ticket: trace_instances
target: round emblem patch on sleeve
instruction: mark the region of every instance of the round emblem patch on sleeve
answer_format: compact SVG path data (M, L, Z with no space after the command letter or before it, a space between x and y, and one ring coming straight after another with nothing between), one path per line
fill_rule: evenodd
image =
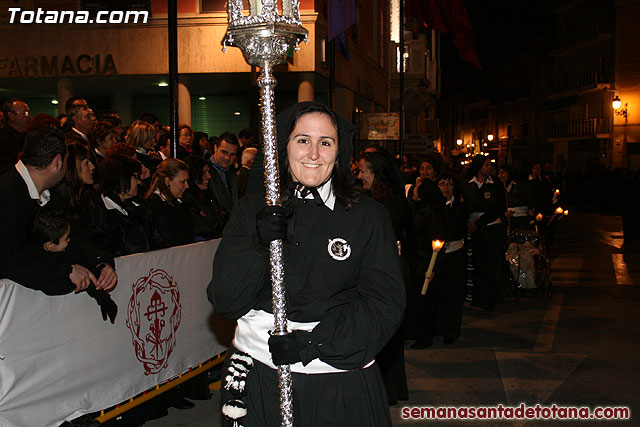
M328 248L328 252L331 257L336 260L341 261L346 259L350 256L351 252L351 248L349 244L345 239L339 238L329 239Z

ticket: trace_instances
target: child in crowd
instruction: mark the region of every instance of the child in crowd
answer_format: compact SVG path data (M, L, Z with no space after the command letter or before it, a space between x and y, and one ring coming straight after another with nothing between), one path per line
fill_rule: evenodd
M42 249L47 252L60 253L64 252L68 245L70 240L70 232L71 228L69 218L65 216L63 212L49 209L41 209L36 215L31 226L30 233L30 239L35 243L42 246ZM108 317L113 325L117 314L118 307L111 298L108 292L96 289L95 285L91 284L86 290L87 294L96 300L100 308L104 322ZM98 276L100 272L93 272Z

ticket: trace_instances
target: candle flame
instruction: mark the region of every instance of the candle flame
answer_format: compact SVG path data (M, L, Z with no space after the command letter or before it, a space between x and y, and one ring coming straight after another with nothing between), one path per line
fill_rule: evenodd
M443 247L444 243L444 241L437 240L433 240L432 243L432 250L434 251L438 251Z
M563 215L565 215L565 216L569 214L569 211L568 210L564 210Z
M556 190L555 188L554 195L556 195L556 196L560 194L560 192L557 188Z
M560 207L558 207L555 212L557 213L555 214L561 214L563 213L563 209Z
M544 216L540 213L538 214L537 215L535 218L537 222L542 221L543 217Z

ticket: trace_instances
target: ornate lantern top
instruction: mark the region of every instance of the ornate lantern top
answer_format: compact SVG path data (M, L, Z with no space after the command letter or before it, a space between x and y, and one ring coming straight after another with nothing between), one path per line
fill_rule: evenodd
M238 47L242 50L247 62L252 65L262 66L267 61L273 65L283 62L286 53L289 46L295 46L296 51L300 41L306 41L308 32L302 27L299 9L299 2L295 0L282 0L282 13L279 13L277 5L278 0L249 0L250 8L250 15L244 16L242 12L243 0L228 0L228 31L222 43L224 52L227 45Z

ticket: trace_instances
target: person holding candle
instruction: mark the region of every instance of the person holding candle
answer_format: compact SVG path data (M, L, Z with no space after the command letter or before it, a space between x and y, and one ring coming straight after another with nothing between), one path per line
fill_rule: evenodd
M361 193L355 185L349 166L355 128L321 103L305 102L296 105L277 116L277 129L281 187L281 206L265 206L264 198L252 192L239 201L226 227L214 260L213 278L206 292L217 313L237 320L235 336L225 363L228 369L234 354L239 371L251 367L245 381L235 382L232 373L224 377L222 402L232 403L232 390L243 395L242 400L247 407L245 425L280 426L279 392L276 366L291 364L293 387L293 416L296 425L333 425L390 426L391 422L385 390L375 358L400 325L405 305L405 294L395 237L389 216L384 207ZM291 334L271 337L269 331L274 328L268 244L273 240L282 240L288 323Z
M459 338L466 280L464 240L467 233L468 214L456 188L456 176L446 171L436 178L438 193L431 196L433 201L432 211L425 224L425 218L417 227L420 231L430 230L430 235L422 238L431 238L430 244L433 251L435 244L443 245L435 258L435 267L431 274L423 269L422 280L427 282L426 296L423 300L423 316L420 323L421 333L418 340L410 348L421 349L433 345L433 337L442 336L444 344L450 344ZM425 256L421 261L424 266L433 257L434 251L430 257Z

